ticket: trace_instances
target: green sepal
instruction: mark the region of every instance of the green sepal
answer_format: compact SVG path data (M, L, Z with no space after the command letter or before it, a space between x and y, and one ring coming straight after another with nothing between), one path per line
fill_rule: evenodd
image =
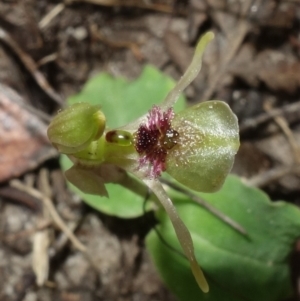
M98 139L102 135L105 128L105 117L100 110L100 106L96 105L91 105L87 103L76 103L58 113L54 118L48 128L48 137L52 144L57 148L59 152L66 154L73 154L84 149L94 140Z

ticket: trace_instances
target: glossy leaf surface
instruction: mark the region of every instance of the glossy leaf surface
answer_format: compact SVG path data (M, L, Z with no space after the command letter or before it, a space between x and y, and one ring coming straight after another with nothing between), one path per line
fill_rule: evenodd
M162 277L168 286L177 296L180 301L199 301L203 300L212 301L218 300L223 301L278 301L287 298L291 293L291 289L289 265L289 255L296 240L300 235L300 212L298 208L292 205L282 202L271 203L267 196L259 190L245 186L239 179L233 176L229 176L221 190L214 194L198 194L204 199L243 226L248 233L246 237L237 232L196 204L191 202L182 195L173 193L172 199L175 201L177 210L191 232L195 247L196 257L204 271L210 286L209 294L203 294L195 283L188 264L187 260L165 246L153 231L147 236L147 247ZM172 226L167 215L161 210L159 217L161 224L158 229L166 241L178 250L180 248Z

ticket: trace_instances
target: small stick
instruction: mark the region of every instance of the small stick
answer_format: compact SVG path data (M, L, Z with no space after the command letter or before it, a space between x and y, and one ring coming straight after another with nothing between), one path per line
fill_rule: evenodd
M143 60L143 56L139 48L139 45L136 43L129 41L113 41L107 38L98 28L98 31L96 25L92 25L90 28L91 32L94 37L95 38L101 41L110 47L117 48L126 48L130 49L133 54L138 61L142 61Z
M0 41L4 42L19 58L23 64L35 80L36 82L45 93L53 100L58 104L63 107L65 106L65 105L60 95L56 93L54 89L51 86L45 77L38 69L37 65L31 57L20 48L20 47L4 29L0 27Z
M255 128L261 124L264 123L277 116L282 115L286 113L293 113L299 111L300 107L300 101L298 101L291 104L288 104L280 108L272 109L265 113L263 113L253 118L248 119L240 125L240 132L244 132L252 128Z
M256 187L262 187L281 178L286 175L293 173L299 173L300 171L300 166L298 165L294 165L292 166L284 166L276 167L263 173L253 177L245 181L247 185L253 186Z
M15 179L10 181L10 186L25 192L42 201L47 208L52 218L55 223L65 234L70 240L76 248L82 252L86 253L87 251L86 247L79 241L70 229L69 229L60 216L57 212L51 200L36 189L29 187L25 185L20 181Z
M18 104L29 112L34 114L36 116L42 121L47 124L49 124L51 122L52 118L51 116L44 112L37 109L31 105L28 104L24 102L22 103Z
M39 67L51 62L55 61L56 60L58 56L57 52L47 55L41 59L37 62L37 66Z
M216 69L216 70L210 78L211 78L211 80L208 84L206 89L200 99L205 101L211 99L211 98L215 92L215 90L218 85L224 76L226 72L227 67L232 60L235 56L241 45L241 44L249 30L249 25L245 22L240 25L236 26L239 28L237 35L233 37L232 41L230 41L230 48L229 50L224 57L222 63L221 61L220 67Z
M276 123L282 131L286 137L286 138L290 145L290 147L293 153L295 162L298 164L300 163L300 158L299 147L286 119L285 120L284 116L274 116L273 118ZM268 103L266 104L265 105L265 109L267 112L271 110L271 105L272 104Z
M38 24L40 29L43 29L47 27L53 19L65 9L65 4L61 3L59 3L51 10L50 11L50 12L46 14Z
M4 236L1 235L1 232L0 234L0 238L4 241L13 241L26 237L30 236L35 233L35 232L44 230L48 228L52 225L52 221L48 220L44 220L36 226L32 228L24 230L14 233Z
M247 231L240 225L229 217L199 197L190 191L181 187L170 181L162 178L161 177L160 181L175 190L187 196L204 208L234 229L235 230L242 234L246 236L248 235Z
M153 3L153 4L149 3L146 1L126 0L127 1L117 0L66 0L66 4L71 4L75 2L91 3L96 5L107 6L112 7L110 6L125 7L135 7L139 8L152 10L161 12L166 13L174 13L174 9L173 6L168 5L164 4L158 4ZM187 15L187 11L179 11L178 13L182 15Z
M214 72L212 76L210 76L211 80L208 84L206 89L201 97L202 100L207 100L211 98L215 91L217 86L220 82L224 76L226 72L228 66L236 55L242 44L251 27L249 23L245 17L246 13L252 4L252 0L246 0L244 4L245 6L244 10L239 18L237 18L237 23L233 32L229 35L228 39L228 43L227 50L222 59L218 68Z

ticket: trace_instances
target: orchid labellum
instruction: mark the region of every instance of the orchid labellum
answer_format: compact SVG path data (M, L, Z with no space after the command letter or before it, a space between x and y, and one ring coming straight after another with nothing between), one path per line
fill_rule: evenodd
M62 111L54 118L49 127L48 132L49 139L59 152L67 154L74 164L66 173L67 179L84 192L104 196L108 195L104 184L113 182L124 186L138 193L139 188L125 181L124 176L128 171L144 182L153 192L170 217L183 251L190 263L192 271L198 284L204 292L208 292L209 288L205 278L195 258L193 244L190 233L179 216L173 204L158 179L163 172L167 172L175 179L188 187L197 191L208 192L214 192L221 187L232 166L234 158L239 146L238 122L236 116L232 112L227 104L221 101L209 101L201 103L175 114L172 108L182 92L192 81L200 71L203 52L207 45L213 37L213 33L208 32L199 41L194 56L190 65L175 87L171 90L162 104L153 106L148 113L127 125L116 129L106 129L105 124L105 117L98 106L93 106L86 103L77 103Z

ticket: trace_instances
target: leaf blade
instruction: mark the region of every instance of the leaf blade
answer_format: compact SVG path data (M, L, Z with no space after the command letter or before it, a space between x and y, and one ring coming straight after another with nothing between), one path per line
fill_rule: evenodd
M300 210L294 206L283 202L271 203L267 196L259 190L245 186L237 177L229 176L221 190L214 194L198 194L204 199L209 202L224 213L242 225L249 232L249 237L244 237L200 207L192 203L185 198L176 196L176 208L192 234L197 259L207 276L211 291L206 295L202 294L195 284L191 275L187 261L167 249L159 240L153 230L146 239L146 245L157 264L160 273L168 285L182 301L206 300L211 301L217 300L228 301L252 301L256 300L277 301L288 297L291 293L290 273L288 262L288 257L292 249L293 244L299 236L300 231ZM164 238L179 250L177 242L170 224L164 213L160 211L159 215L162 225L159 229ZM173 276L177 273L181 273L184 277Z

